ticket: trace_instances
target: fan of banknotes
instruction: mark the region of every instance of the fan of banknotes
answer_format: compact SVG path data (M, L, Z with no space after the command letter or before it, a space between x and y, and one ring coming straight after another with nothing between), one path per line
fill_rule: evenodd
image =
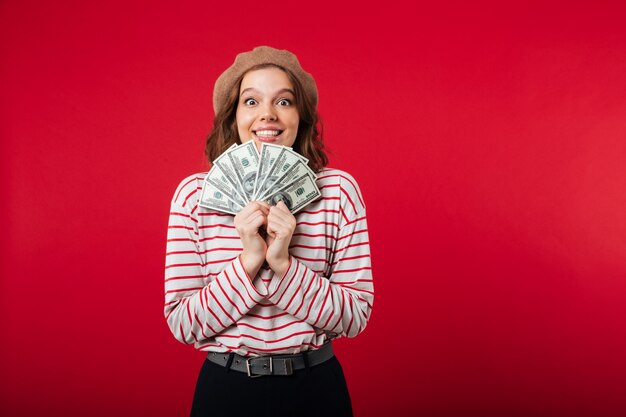
M253 141L249 141L241 145L234 144L215 160L203 183L200 206L222 212L236 214L251 201L264 201L273 206L282 200L293 214L321 196L315 181L317 176L308 166L308 160L288 147L273 144L263 143L259 154Z

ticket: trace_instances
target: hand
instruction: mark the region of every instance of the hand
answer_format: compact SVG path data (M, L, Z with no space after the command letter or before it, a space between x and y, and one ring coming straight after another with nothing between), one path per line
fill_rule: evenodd
M267 246L266 259L270 267L276 275L283 276L287 271L290 261L289 247L294 230L296 226L296 219L284 203L281 200L277 205L269 208L269 213L267 217L267 235L266 240Z
M243 250L240 255L241 262L251 280L255 277L258 271L265 260L267 248L266 242L263 236L259 233L259 229L263 226L267 224L267 218L270 209L268 203L258 202L250 202L235 216L234 221L235 227L240 237L243 246Z

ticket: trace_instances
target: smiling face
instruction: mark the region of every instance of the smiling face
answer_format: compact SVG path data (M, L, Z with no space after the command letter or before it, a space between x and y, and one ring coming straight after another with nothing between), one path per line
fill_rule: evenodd
M273 67L268 67L251 71L245 74L242 80L240 88L236 114L237 130L242 144L254 139L256 147L260 150L262 142L292 147L295 142L298 130L299 116L295 101L294 88L287 74L279 68Z

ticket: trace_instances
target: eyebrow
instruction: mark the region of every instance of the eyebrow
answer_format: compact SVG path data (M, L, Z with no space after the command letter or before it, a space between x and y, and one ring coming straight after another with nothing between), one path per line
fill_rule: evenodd
M284 88L276 92L276 95L278 95L286 92L292 94L295 98L295 94L294 91L288 88ZM250 87L245 89L240 93L240 97L244 95L246 92L251 91L257 92L259 91L254 88Z

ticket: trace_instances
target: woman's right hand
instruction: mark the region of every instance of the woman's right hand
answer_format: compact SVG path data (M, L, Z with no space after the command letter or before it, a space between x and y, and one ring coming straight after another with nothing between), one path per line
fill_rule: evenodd
M267 216L269 213L269 205L262 202L250 202L234 217L234 225L240 237L243 246L243 250L240 255L241 263L252 281L265 260L267 245L263 236L259 233L259 229L267 224Z

